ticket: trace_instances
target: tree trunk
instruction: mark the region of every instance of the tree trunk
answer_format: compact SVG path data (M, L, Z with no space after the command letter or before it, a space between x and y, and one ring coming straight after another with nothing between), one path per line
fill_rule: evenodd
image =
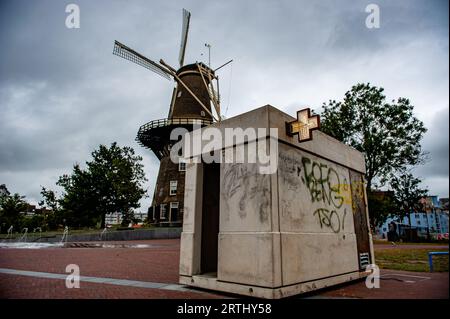
M105 224L106 214L104 213L102 213L101 226L100 228L103 229L107 226Z
M366 193L370 192L371 191L372 177L367 177L366 180Z
M408 216L409 226L410 227L409 230L409 241L412 242L412 230L411 215L413 213L409 212Z

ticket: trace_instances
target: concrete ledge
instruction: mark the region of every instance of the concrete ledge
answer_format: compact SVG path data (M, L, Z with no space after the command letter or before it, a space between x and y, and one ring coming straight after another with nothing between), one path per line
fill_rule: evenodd
M277 288L268 288L234 283L221 281L209 274L190 276L179 276L179 283L190 286L211 290L219 291L236 294L267 299L279 299L300 294L309 292L335 285L360 279L366 277L368 273L360 272L351 272L353 273L339 275L331 277Z

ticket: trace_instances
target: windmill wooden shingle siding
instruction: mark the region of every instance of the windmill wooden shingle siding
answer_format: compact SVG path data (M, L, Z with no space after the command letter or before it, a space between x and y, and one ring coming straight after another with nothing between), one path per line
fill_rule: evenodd
M190 14L187 10L183 9L182 35L179 58L180 68L176 70L161 59L158 64L139 53L115 40L113 54L142 66L169 80L174 79L175 85L169 107L167 118L150 121L140 127L136 139L143 146L152 150L160 161L160 165L153 196L152 205L149 210L149 219L156 223L174 225L181 225L183 216L185 175L183 165L172 161L170 157L170 149L178 141L170 140L172 130L181 127L191 131L195 125L205 126L211 124L215 120L220 120L220 105L218 92L214 87L214 82L218 86L218 78L211 68L202 63L195 63L183 66L189 28Z

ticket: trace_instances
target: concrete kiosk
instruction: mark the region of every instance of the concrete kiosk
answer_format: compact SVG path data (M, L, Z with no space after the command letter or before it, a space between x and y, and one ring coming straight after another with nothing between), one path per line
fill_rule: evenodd
M210 126L222 133L223 146L215 147L222 159L221 163L192 162L192 158L201 154L202 150L186 150L185 157L191 159L186 168L186 175L183 230L181 236L180 263L180 283L192 286L244 295L266 298L280 298L311 291L364 277L366 265L374 262L372 238L369 230L367 204L364 182L365 167L363 154L317 130L312 132L312 139L300 143L298 138L287 133L286 124L297 120L271 106L265 106ZM259 149L276 153L277 169L270 174L262 174L258 163L230 163L223 159L239 150L247 151L256 144ZM266 135L259 134L258 143L250 133L244 141L225 141L226 128L257 129L266 128ZM203 128L186 134L192 141L204 132ZM278 138L269 137L269 128L278 128Z

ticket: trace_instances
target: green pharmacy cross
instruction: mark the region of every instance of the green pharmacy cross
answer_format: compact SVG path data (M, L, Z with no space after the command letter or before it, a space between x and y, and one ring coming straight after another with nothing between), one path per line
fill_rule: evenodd
M312 131L320 128L320 119L319 115L315 115L311 116L310 108L306 108L301 110L297 112L297 120L290 122L286 122L286 129L287 135L291 136L298 135L299 142L303 142L305 141L312 140Z

